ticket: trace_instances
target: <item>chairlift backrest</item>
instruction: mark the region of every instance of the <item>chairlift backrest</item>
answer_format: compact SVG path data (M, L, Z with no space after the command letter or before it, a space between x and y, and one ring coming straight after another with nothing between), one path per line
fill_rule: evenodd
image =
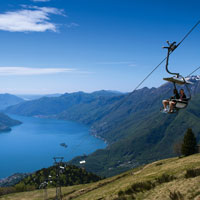
M188 104L188 102L184 101L177 101L177 102L175 106L176 108L181 109L186 108Z

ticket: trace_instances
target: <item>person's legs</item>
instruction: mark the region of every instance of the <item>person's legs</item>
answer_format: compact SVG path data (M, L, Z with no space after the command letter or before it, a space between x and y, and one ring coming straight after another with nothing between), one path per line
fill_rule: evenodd
M175 104L175 102L171 101L169 103L169 108L170 108L169 112L172 112L174 108Z
M164 100L162 101L164 109L166 109L167 105L169 105L169 101L168 100Z

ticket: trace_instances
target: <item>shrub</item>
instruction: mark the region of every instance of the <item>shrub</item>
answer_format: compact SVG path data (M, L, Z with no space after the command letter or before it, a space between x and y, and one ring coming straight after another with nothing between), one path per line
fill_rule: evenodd
M176 177L172 175L164 174L163 175L157 178L156 177L156 182L160 184L172 181L175 179L176 179Z
M156 163L156 166L159 166L163 164L162 162L158 162L160 163Z
M130 197L132 198L130 199L135 199L134 194L141 192L147 191L153 189L158 183L161 184L167 182L169 182L175 179L176 179L176 177L172 175L164 174L163 175L157 178L153 181L148 181L140 182L132 184L130 188L128 188L124 191L121 191L121 189L118 193L118 198L115 200L120 200L120 198L126 198L126 195Z
M142 191L153 189L151 188L155 187L154 183L153 183L150 181L146 181L144 182L134 183L131 187L134 192L144 192Z
M200 176L200 168L196 169L190 169L186 171L185 178L192 178L198 176Z
M124 194L124 193L121 189L118 193L118 196L123 196Z
M113 200L126 200L128 199L124 196L120 196L122 197L118 197ZM134 199L134 198L133 197L133 199Z
M16 186L15 184L15 188L17 192L22 192L26 191L26 187L24 183L22 182L18 183Z
M182 194L178 191L176 192L177 191L171 192L170 190L169 198L172 200L184 200L184 198Z
M124 191L120 191L120 194L124 194L129 195L136 193L145 191L150 190L155 187L155 184L153 182L149 181L144 181L146 182L141 182L135 183L130 186L132 187L127 189L123 192ZM119 194L118 192L118 196L120 196Z
M126 189L124 193L128 195L129 195L133 194L134 190L133 192L132 188L127 188L129 189Z

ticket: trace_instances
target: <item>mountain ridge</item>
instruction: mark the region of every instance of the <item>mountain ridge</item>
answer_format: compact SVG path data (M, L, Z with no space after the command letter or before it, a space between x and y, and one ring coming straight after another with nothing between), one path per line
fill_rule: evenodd
M186 109L180 111L178 115L166 115L159 112L163 99L169 98L172 94L174 84L166 83L157 88L148 88L146 87L138 90L133 93L125 94L114 96L91 96L85 93L67 94L59 97L63 102L61 110L64 108L65 110L59 113L58 110L54 111L51 105L44 109L51 109L51 117L64 120L74 120L91 126L91 133L106 140L108 143L108 147L102 150L98 150L87 157L86 158L87 161L85 167L88 170L102 176L111 176L129 169L134 166L138 166L153 161L157 159L166 158L174 155L172 149L173 144L182 138L184 133L188 127L193 128L199 141L200 138L199 111L200 94L200 83L199 78L193 76L189 78L194 84L190 86L193 96L193 98ZM8 111L23 112L23 108L16 109L17 106L8 107ZM43 103L41 107L46 107L50 98L42 99ZM78 161L82 159L82 157L78 157L70 161L74 164L78 164ZM59 105L59 100L55 102ZM69 103L66 107L66 102ZM25 105L23 102L21 105Z
M9 106L15 105L19 103L23 102L25 101L21 98L15 95L9 94L10 93L6 93L4 94L0 94L0 110L3 110Z
M12 119L8 116L2 113L0 113L0 133L4 132L8 132L11 131L11 127L18 125L19 125L23 122L21 122L17 120Z

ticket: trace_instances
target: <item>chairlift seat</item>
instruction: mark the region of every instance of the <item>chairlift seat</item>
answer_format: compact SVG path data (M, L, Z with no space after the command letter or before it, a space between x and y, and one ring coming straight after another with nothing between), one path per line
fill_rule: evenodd
M172 100L176 102L175 107L177 109L182 109L187 107L188 103L188 100L190 99L185 99L187 100L182 101L184 100Z
M163 80L174 83L181 85L188 84L192 84L192 82L185 80L183 79L185 78L179 77L180 78L176 77L171 77L167 78L163 78Z

